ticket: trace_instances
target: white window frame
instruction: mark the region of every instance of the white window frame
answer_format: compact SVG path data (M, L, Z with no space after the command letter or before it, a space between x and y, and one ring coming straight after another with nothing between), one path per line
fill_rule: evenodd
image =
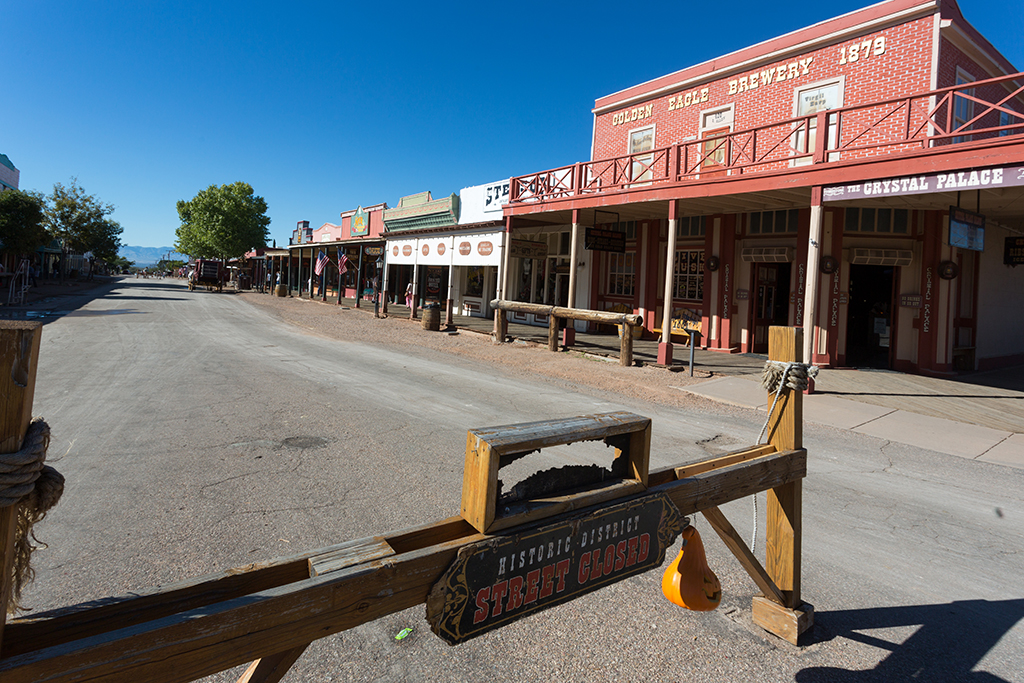
M642 157L637 158L632 161L632 171L631 175L632 179L631 187L649 184L652 180L653 176L650 168L643 172L637 177L640 166L643 163L650 164L653 159L653 154L648 154L646 158ZM627 155L632 156L633 140L634 134L650 130L651 135L651 150L656 149L656 124L652 123L629 130L627 138ZM638 152L635 154L641 154L644 152Z
M808 91L821 89L833 86L838 86L836 108L842 108L845 104L845 74L839 76L800 86L794 90L793 109L793 118L800 117L800 104L801 94ZM803 144L803 131L797 131L794 138L793 155L803 154L802 148ZM817 141L816 134L816 122L812 122L813 128L809 131L811 135L808 146L808 154L813 155ZM830 125L828 145L828 149L834 149L837 142L835 136L836 126ZM813 162L811 158L793 159L792 165L797 166L807 165ZM829 152L828 161L834 161L839 159L839 152ZM835 123L834 115L829 114L829 124Z
M952 104L953 110L952 114L953 128L955 130L972 119L974 116L974 102L968 99L959 97L955 94L952 99ZM958 66L956 70L955 85L959 86L976 81L976 78L962 68ZM952 138L953 144L970 141L971 135L963 135ZM961 102L966 109L963 117L959 116L958 107ZM973 96L975 91L973 87L964 91L965 94Z
M633 297L635 293L636 265L636 252L626 252L622 253L608 252L608 281L606 289L608 296L619 297ZM618 276L621 277L621 291L614 291Z

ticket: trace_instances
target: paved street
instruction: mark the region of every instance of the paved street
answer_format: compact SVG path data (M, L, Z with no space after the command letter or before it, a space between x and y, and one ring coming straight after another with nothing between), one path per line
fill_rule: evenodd
M305 307L309 325L286 324L276 312L239 295L188 291L180 281L128 279L114 285L91 302L45 324L34 413L46 417L54 431L48 459L68 478L64 498L36 532L51 547L36 554L37 577L25 600L37 611L122 593L457 515L467 429L616 410L632 411L653 418L652 470L753 444L764 421L758 410L694 400L692 407L599 390L589 383L489 364L417 341L426 333L406 322L307 302L283 301L278 305ZM1024 470L929 450L825 424L805 425L810 474L804 484L803 595L816 608L816 625L800 649L773 637L750 624L750 601L757 588L699 515L693 519L724 588L722 607L707 615L683 611L660 596L660 570L641 575L453 648L430 634L420 606L317 642L303 656L285 681L883 681L1024 681ZM522 460L529 472L572 461L608 463L609 450L578 444ZM750 499L722 508L745 539L752 533ZM605 364L561 353L568 377L603 372ZM342 337L321 327L315 316L341 316L360 333ZM758 535L763 540L764 498L760 497ZM517 348L514 353L548 354L542 349ZM406 626L414 629L403 641L393 637ZM236 680L238 669L210 680ZM386 345L368 341L375 333L390 340Z

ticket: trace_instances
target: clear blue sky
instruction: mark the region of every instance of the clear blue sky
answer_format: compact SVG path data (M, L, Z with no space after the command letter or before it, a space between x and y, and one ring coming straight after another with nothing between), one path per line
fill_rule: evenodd
M468 186L588 159L592 127L591 108L598 97L869 4L860 0L708 3L541 2L487 3L293 2L5 1L1 3L0 148L21 172L21 188L46 192L75 175L85 190L114 205L126 246L171 247L179 223L174 203L212 184L246 181L269 203L271 237L284 244L297 221L339 222L339 212L381 202L396 206L401 196L427 190L440 197ZM1024 69L1024 13L1019 0L960 0L964 16L1016 65Z

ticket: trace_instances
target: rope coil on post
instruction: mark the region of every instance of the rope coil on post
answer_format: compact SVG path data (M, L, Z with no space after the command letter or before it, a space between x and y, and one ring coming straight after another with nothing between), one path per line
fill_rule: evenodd
M33 534L33 525L41 521L49 510L57 504L63 491L64 477L53 468L44 464L50 437L50 427L42 418L35 418L28 428L20 450L14 453L0 454L0 508L16 505L16 523L13 566L11 576L4 578L11 581L12 590L9 604L4 606L8 614L12 614L21 607L19 603L21 590L35 576L30 564L31 552L38 547L45 547Z
M819 367L803 363L767 360L762 372L762 387L767 391L774 394L774 399L767 413L766 420L758 437L756 444L761 444L767 430L772 415L784 388L801 392L807 390L809 380L817 376ZM750 547L753 552L757 536L757 498L756 494L752 496L753 504L753 529Z

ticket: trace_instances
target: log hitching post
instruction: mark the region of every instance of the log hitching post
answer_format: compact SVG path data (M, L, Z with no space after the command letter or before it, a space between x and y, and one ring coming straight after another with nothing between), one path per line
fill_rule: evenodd
M14 321L0 321L0 382L0 453L11 453L20 450L24 436L31 420L35 381L42 326L40 322ZM14 544L17 521L17 511L18 503L0 509L0 619L0 643L1 647L8 606L13 588L11 580L14 560Z

